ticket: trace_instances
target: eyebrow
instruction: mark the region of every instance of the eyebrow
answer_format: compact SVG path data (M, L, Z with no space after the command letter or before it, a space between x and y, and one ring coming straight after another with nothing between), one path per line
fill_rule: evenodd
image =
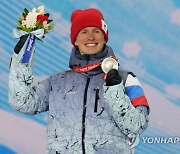
M80 31L89 31L87 30L89 29L85 28ZM101 30L98 28L94 27L93 30Z

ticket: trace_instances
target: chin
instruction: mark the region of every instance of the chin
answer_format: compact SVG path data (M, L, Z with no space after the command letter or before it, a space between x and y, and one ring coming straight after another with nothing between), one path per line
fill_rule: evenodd
M99 53L97 52L88 52L88 54L92 54L93 55Z

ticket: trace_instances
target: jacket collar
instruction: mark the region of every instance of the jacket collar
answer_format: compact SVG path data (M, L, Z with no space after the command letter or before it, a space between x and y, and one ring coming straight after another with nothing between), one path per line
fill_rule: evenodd
M85 66L87 65L96 63L101 62L106 58L112 56L114 56L114 52L113 52L112 48L106 45L105 45L102 52L94 55L81 55L79 51L76 47L73 47L72 50L69 63L69 67L72 69L73 66ZM101 67L98 67L86 73L87 74L92 75L102 73L102 71Z
M104 61L102 60L104 59L111 56L114 56L114 52L113 52L112 48L106 45L105 45L102 52L94 55L81 55L79 51L76 47L73 47L72 50L69 62L69 67L72 68L72 66L82 66L95 63L100 62Z

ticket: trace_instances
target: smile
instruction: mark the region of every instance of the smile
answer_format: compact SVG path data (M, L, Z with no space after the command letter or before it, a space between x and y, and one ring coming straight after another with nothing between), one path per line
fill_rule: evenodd
M85 44L87 47L92 47L97 45L97 43L89 43Z

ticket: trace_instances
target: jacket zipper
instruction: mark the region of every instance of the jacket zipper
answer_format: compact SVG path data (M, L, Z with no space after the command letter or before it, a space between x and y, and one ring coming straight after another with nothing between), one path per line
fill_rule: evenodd
M86 111L87 107L86 109L87 99L87 93L90 80L90 78L87 78L87 80L84 93L83 106L82 122L82 150L83 154L86 154L85 149L85 125L86 115Z
M94 112L97 112L98 105L99 95L99 89L95 89L96 93L95 95L95 99Z

